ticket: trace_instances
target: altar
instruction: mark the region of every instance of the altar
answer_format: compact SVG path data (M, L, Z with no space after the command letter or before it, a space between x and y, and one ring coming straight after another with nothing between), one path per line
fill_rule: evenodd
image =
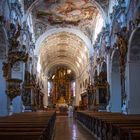
M50 100L50 104L51 104L56 108L56 112L59 114L67 114L68 108L68 104L71 104L73 101L73 90L74 92L73 85L73 74L69 68L63 66L61 67L57 67L55 71L52 75L54 75L51 77L53 77L50 81L51 85ZM69 72L70 70L70 74Z
M68 105L67 105L65 100L64 97L61 96L57 103L56 104L56 111L57 115L67 115L68 107Z

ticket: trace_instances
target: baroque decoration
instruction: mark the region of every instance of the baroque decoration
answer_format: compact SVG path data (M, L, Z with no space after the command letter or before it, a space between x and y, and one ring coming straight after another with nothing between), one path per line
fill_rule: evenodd
M21 28L21 27L18 23L18 28L16 29L15 25L11 23L10 28L11 32L11 36L9 40L10 48L8 52L8 60L11 64L12 66L15 62L20 61L26 62L28 58L28 53L26 53L26 46L24 45L21 46L19 41L18 40L19 36L20 38Z
M72 84L73 77L72 73L68 73L68 69L65 67L59 67L55 70L57 71L54 73L55 77L51 80L52 82L52 87L50 95L51 97L51 102L54 104L68 104L72 103L73 99L73 95Z
M89 0L75 0L77 1L69 0L54 0L50 1L46 0L44 0L37 3L35 3L35 8L33 9L32 10L33 21L35 25L35 34L37 39L39 36L40 35L46 31L55 27L57 28L60 27L66 27L70 28L74 27L81 30L82 32L92 40L93 36L92 35L92 31L93 33L96 24L96 20L101 13L100 13L95 4L95 3Z
M33 87L32 79L32 75L29 73L31 72L25 71L25 80L23 84L22 97L22 99L24 106L31 106L31 90Z
M18 97L21 93L21 85L20 85L22 81L23 80L15 79L8 79L7 82L8 84L6 92L7 95L10 99L12 102L13 98L15 98L17 95Z
M119 33L117 33L117 44L116 42L119 52L120 56L119 54L120 59L119 57L120 61L119 59L120 65L121 80L121 85L122 99L123 102L121 103L124 103L126 99L125 86L125 72L126 62L127 48L128 48L127 46L127 42L126 38L128 37L128 33L126 28L123 28L121 32Z
M8 80L11 74L11 65L12 64L3 62L3 67L2 68L3 72L3 76L4 76L6 80Z
M12 79L11 75L12 71L12 69L15 63L20 61L25 62L27 61L28 57L28 53L26 51L26 46L24 45L21 46L19 39L21 34L21 27L18 23L18 27L16 28L15 24L11 23L10 26L9 43L9 47L7 59L7 62L4 62L3 65L3 75L5 78L7 82L7 88L6 93L7 95L10 99L12 102L12 99L21 94L21 88L20 83L21 85L22 80L16 79Z
M95 108L96 106L99 110L99 108L101 109L105 109L107 105L109 102L110 95L108 89L109 89L109 85L107 81L107 73L103 71L101 72L100 73L98 77L98 75L96 76L95 77L94 85L96 90L96 96L98 93L99 99L94 100L95 104L94 102Z
M93 16L93 14L96 14L96 8L89 2L84 1L86 0L71 1L67 0L63 1L64 0L60 0L55 2L54 3L46 1L46 4L44 1L44 7L41 7L42 10L40 10L39 11L40 7L38 7L38 11L36 16L40 19L41 18L46 18L50 23L51 24L60 24L66 22L64 23L75 24L77 25L81 20L91 20ZM57 6L56 4L57 2Z

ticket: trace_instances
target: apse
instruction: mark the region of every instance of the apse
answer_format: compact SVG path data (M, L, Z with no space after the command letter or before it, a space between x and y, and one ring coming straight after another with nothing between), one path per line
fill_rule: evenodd
M48 95L49 105L59 104L64 105L73 104L75 96L75 75L74 71L69 68L68 66L64 65L57 65L53 67L49 70L48 75Z

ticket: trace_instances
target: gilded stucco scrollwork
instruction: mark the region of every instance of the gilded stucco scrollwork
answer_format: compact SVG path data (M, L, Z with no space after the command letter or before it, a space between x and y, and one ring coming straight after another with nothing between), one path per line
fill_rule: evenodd
M9 63L3 62L3 67L2 68L3 72L3 76L4 76L6 80L10 78L11 72L11 64Z
M7 81L8 83L6 92L7 96L10 98L11 102L13 99L21 94L21 85L20 85L22 81L18 79L8 79Z
M121 86L122 102L124 103L126 99L125 86L125 75L126 61L127 61L126 58L128 47L127 40L125 40L129 38L125 38L129 36L128 35L127 28L123 28L120 33L117 33L117 39L116 44L118 48L119 52L119 62L120 68L121 82Z

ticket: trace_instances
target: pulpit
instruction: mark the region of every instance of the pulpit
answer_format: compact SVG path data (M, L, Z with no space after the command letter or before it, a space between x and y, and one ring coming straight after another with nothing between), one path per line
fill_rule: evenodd
M20 85L22 81L23 80L17 79L8 79L7 82L7 88L6 93L12 103L12 101L13 99L21 94L21 85Z

